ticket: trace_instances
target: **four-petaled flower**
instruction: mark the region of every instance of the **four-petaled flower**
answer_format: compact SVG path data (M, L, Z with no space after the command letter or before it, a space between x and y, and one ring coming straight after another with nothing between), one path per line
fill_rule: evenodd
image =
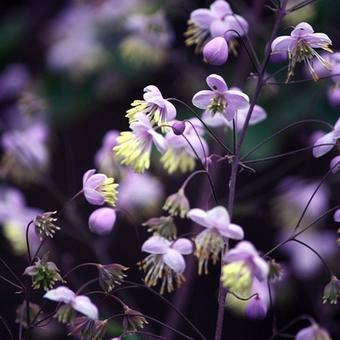
M143 113L149 118L151 122L155 122L159 126L161 126L172 120L176 118L176 109L172 103L165 99L163 97L160 91L155 85L150 85L144 88L144 94L143 96L144 100L136 100L131 104L132 108L127 111L126 117L129 118L130 123L138 119L138 113Z
M204 109L206 115L210 115L212 117L218 113L222 114L228 121L232 120L240 109L244 109L249 107L249 97L241 91L237 90L229 89L226 83L222 77L216 74L212 74L207 77L206 81L211 90L206 90L200 91L194 95L192 101L195 106L201 109Z
M192 242L184 238L180 238L172 242L160 236L156 235L149 238L142 246L142 251L146 252L150 254L141 262L141 266L146 273L145 282L150 287L157 285L158 280L161 279L162 283L160 291L163 293L166 286L168 292L171 292L174 288L174 281L179 287L184 281L183 273L185 269L185 261L183 255L187 255L192 253L193 247Z
M272 54L288 53L289 61L287 81L293 76L296 63L305 62L314 80L318 80L318 76L313 66L312 60L316 57L317 59L325 68L330 69L331 65L314 49L319 48L331 53L332 51L329 47L332 43L329 37L323 33L314 33L312 26L305 22L302 22L295 27L289 36L281 36L274 39L271 46Z
M54 301L61 302L69 306L74 310L79 312L85 315L91 319L96 320L98 319L98 309L91 301L87 296L81 295L76 295L73 291L68 288L64 286L59 286L58 288L49 290L48 292L44 294L44 298Z
M296 334L295 340L331 340L331 338L329 334L325 329L320 327L318 324L314 323L310 326L302 329Z
M162 153L166 150L167 145L163 136L154 130L148 117L143 113L138 113L136 116L136 120L130 124L131 131L127 131L121 132L120 136L117 139L118 145L113 148L117 155L122 158L121 162L122 164L131 166L137 172L143 172L149 168L152 145L154 143L157 149Z
M209 259L211 258L214 264L218 261L220 252L224 250L225 243L224 238L239 240L243 239L244 235L243 229L239 226L230 222L230 217L228 211L222 206L218 206L208 211L206 211L199 209L191 209L186 216L193 221L207 228L195 237L195 241L196 247L195 254L197 257L199 262L199 266L198 270L200 275L204 271L207 275L208 269L207 267Z
M117 197L117 190L118 184L114 183L114 179L105 175L100 173L96 174L96 169L91 169L86 172L83 177L83 192L86 199L90 204L97 205L103 205L105 202L114 207L116 203Z

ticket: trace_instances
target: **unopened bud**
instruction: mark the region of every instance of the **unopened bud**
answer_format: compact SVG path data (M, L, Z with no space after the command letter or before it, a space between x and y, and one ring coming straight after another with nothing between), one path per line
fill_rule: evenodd
M216 66L225 64L228 58L228 45L226 41L223 37L216 37L210 41L205 45L203 49L203 53L204 61L212 65L216 65Z

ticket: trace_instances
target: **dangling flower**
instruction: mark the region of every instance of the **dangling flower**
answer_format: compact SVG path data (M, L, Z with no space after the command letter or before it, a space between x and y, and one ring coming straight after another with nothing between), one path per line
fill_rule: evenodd
M74 322L72 326L72 331L67 335L73 335L80 334L82 340L102 340L104 337L106 333L108 320L95 320L85 317L77 317Z
M131 131L124 131L117 139L118 145L112 149L115 151L118 156L122 157L121 163L125 165L131 165L136 172L143 172L150 167L150 161L151 151L153 143L162 154L166 148L166 142L163 136L158 133L154 130L148 117L143 113L138 113L136 116L136 120L130 124Z
M57 230L60 230L60 227L55 224L58 218L54 217L56 215L57 211L52 211L54 212L46 212L40 215L36 216L36 217L33 222L34 222L35 229L36 233L40 236L40 239L42 239L42 236L49 237L53 238L54 235Z
M338 278L334 275L331 277L331 281L325 286L324 290L323 299L323 303L325 303L329 301L332 304L337 304L337 302L340 297L340 282Z
M190 209L190 205L183 188L180 188L179 191L171 195L167 198L163 207L163 211L164 210L168 211L170 215L174 216L178 216L178 215L182 218L184 218L189 210Z
M196 249L195 254L198 259L198 274L202 274L204 268L204 274L208 274L208 262L210 258L214 264L218 261L219 255L224 249L225 243L224 238L239 240L243 239L244 235L243 229L238 225L230 223L230 218L227 210L223 206L218 206L206 212L200 209L191 209L186 216L193 221L203 226L207 229L198 234L195 238Z
M197 157L203 162L205 162L205 158L208 153L208 146L203 137L204 131L203 125L196 117L186 122L184 132L180 135L175 134L172 129L166 134L166 139L168 147L167 150L161 158L161 162L170 175L171 174L179 170L183 173L191 171L195 168Z
M86 172L83 177L83 189L84 195L86 199L90 204L97 205L103 205L105 202L114 207L116 203L117 197L117 190L118 184L114 183L114 178L108 177L104 174L96 174L96 169L91 169Z
M304 328L297 333L295 339L296 340L331 340L331 338L329 334L325 329L320 327L318 324L314 323L311 326Z
M136 100L131 104L132 108L127 111L126 117L129 118L130 123L131 123L137 120L137 114L141 113L145 114L149 118L152 123L155 122L159 126L166 124L171 120L175 119L176 115L176 109L172 103L165 99L163 97L160 91L155 85L150 85L144 88L144 100Z
M268 288L266 281L261 282L254 277L251 289L249 294L256 294L247 304L245 311L246 316L251 319L264 319L267 314L270 303L270 299L269 295Z
M241 91L237 90L228 89L228 87L224 80L221 76L214 74L207 76L206 81L211 90L206 90L200 91L193 96L192 100L192 104L201 109L204 109L206 114L212 117L218 113L223 115L228 121L232 120L240 109L244 109L249 107L249 97Z
M226 41L223 37L216 37L210 41L205 45L203 49L203 53L204 61L208 63L209 64L218 66L221 65L225 64L228 58L228 45Z
M126 276L127 275L123 273L130 268L121 265L119 264L114 263L112 264L104 265L98 264L99 278L99 284L104 291L109 292L113 290L116 286L121 284Z
M137 311L132 309L125 305L124 306L124 311L123 326L124 332L135 332L145 327L144 326L148 323L143 314Z
M173 220L173 216L163 216L159 217L155 217L148 220L141 225L146 226L149 228L147 230L154 233L154 235L158 235L170 240L176 238L177 236L177 228Z
M180 238L173 242L171 242L163 237L159 236L153 236L143 243L142 251L150 253L140 264L141 268L146 272L145 283L150 287L156 286L159 279L161 283L160 293L163 294L166 287L168 292L174 291L174 281L178 288L185 280L183 273L185 269L185 261L183 255L191 254L193 248L192 243L188 239Z
M96 320L98 319L98 309L91 301L87 296L81 295L78 296L72 291L68 288L64 286L59 286L59 287L48 291L43 297L53 301L61 302L65 304L60 307L56 315L59 321L65 323L69 322L74 319L75 316L74 311L77 311L85 315L91 319Z
M100 235L102 235L110 233L114 226L116 219L116 211L113 209L108 207L104 207L95 210L91 214L88 221L89 227L91 231Z
M331 65L318 53L314 49L319 48L331 53L333 52L329 47L332 43L329 37L323 33L314 33L312 26L305 22L302 22L295 27L290 36L283 36L277 37L271 44L272 54L286 52L288 53L289 61L287 81L293 76L296 63L305 62L312 76L315 81L319 79L317 74L313 66L313 59L316 58L326 69L330 69Z
M340 117L335 124L333 129L330 133L325 134L314 143L313 152L314 157L318 158L324 155L330 151L335 145L337 141L340 137Z

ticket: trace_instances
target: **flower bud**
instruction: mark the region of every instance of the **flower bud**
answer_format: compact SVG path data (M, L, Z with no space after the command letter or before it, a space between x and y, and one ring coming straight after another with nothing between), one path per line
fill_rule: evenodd
M182 135L185 129L185 123L182 121L176 121L176 122L172 124L172 129L175 135Z
M106 207L104 207L96 210L91 214L88 221L90 230L95 233L100 234L100 235L107 234L113 229L116 219L116 213L114 209Z
M338 86L334 86L336 87L330 87L327 93L328 99L329 104L334 107L337 108L339 108L340 106L340 87Z
M124 332L134 332L138 330L143 328L145 324L148 324L147 320L144 317L141 313L132 309L125 305L124 307L124 311L125 315L123 320L123 324Z
M337 304L337 300L339 299L340 295L340 282L336 276L332 276L331 281L325 286L324 290L323 299L323 303L329 302L332 304Z
M319 326L319 325L315 323L310 326L305 328L304 328L298 332L295 338L295 340L331 340L331 338L327 331Z
M203 53L204 61L208 63L209 64L219 66L217 65L222 65L227 62L228 56L228 45L226 41L223 37L216 37L208 42L204 47L203 49Z

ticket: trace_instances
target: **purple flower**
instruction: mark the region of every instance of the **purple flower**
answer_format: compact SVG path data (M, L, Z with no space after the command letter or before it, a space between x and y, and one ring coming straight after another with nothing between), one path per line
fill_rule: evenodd
M304 328L297 333L295 339L296 340L331 340L331 338L327 331L319 326L318 324L314 323L311 326Z
M330 64L315 51L316 48L320 48L331 53L332 51L329 47L332 43L328 36L323 33L314 33L312 26L307 23L303 22L295 27L290 36L281 36L276 38L272 43L271 48L273 54L287 52L289 57L289 64L287 82L293 74L296 63L304 61L308 67L311 74L314 80L318 80L318 76L313 67L312 61L315 57L325 68L330 69Z
M196 246L195 254L198 258L199 264L198 270L199 274L203 273L208 274L208 263L210 258L214 264L219 260L219 254L224 248L224 238L236 239L237 240L243 239L244 235L243 229L238 225L230 223L230 217L227 210L222 206L218 206L208 211L206 211L199 209L191 209L187 215L188 218L206 228L194 238Z
M130 123L138 120L138 114L142 113L143 114L150 119L151 122L155 122L159 126L165 125L176 117L176 109L172 103L165 99L163 97L160 91L155 85L150 85L144 88L144 100L136 100L131 104L132 108L128 110L126 117L130 119Z
M21 64L9 64L0 76L0 99L7 97L12 97L18 95L27 85L29 83L30 77L29 73L25 66Z
M225 64L228 58L228 45L226 41L223 37L216 37L211 40L204 46L203 51L204 61L208 63L208 64L217 65L221 65Z
M255 248L250 242L246 241L242 241L237 244L234 248L226 252L224 256L224 261L228 263L242 261L250 270L253 276L257 278L260 281L264 281L268 277L269 271L269 267L267 263L259 254Z
M117 190L118 184L114 183L114 179L105 175L100 173L96 174L96 169L91 169L86 172L83 177L83 189L84 195L86 199L90 204L97 205L102 205L106 202L112 206L115 206L117 198Z
M163 293L166 286L168 292L171 292L174 288L174 282L176 282L179 287L184 281L183 273L185 269L185 261L183 255L188 255L192 253L193 247L192 242L183 238L178 239L172 242L160 236L156 235L149 238L142 246L142 251L151 254L142 261L141 266L146 273L145 279L145 283L150 287L157 285L159 279L162 283L161 288L161 293Z
M340 156L337 156L333 158L330 163L330 168L334 174L338 172L340 169Z
M335 124L333 129L330 133L325 134L315 142L313 150L313 156L317 158L322 156L329 152L335 145L338 138L340 138L340 117Z
M85 315L91 319L96 320L98 319L98 309L91 301L87 296L81 295L76 295L73 291L68 288L64 286L57 287L59 288L49 290L48 292L44 294L44 298L46 298L53 301L60 302L70 305L73 309Z
M247 317L251 319L262 319L266 317L270 302L268 289L267 282L261 282L254 278L251 290L251 294L258 294L249 301L246 307L245 312Z
M204 109L207 115L213 116L217 113L221 114L229 121L233 119L238 111L238 110L247 108L249 105L249 99L247 95L242 92L238 90L229 90L224 80L220 75L212 74L206 78L207 83L211 90L206 90L200 91L194 95L192 101L195 106L201 109Z
M114 226L116 219L116 213L114 209L108 207L105 207L94 210L91 214L88 221L90 230L95 233L102 235L110 233Z
M121 156L121 164L132 166L136 172L143 172L150 167L150 161L152 145L155 144L156 148L162 153L164 153L167 147L167 143L163 136L155 131L148 117L143 113L138 113L135 121L130 124L131 131L127 131L121 132L120 136L117 138L118 144L113 149L120 158Z

